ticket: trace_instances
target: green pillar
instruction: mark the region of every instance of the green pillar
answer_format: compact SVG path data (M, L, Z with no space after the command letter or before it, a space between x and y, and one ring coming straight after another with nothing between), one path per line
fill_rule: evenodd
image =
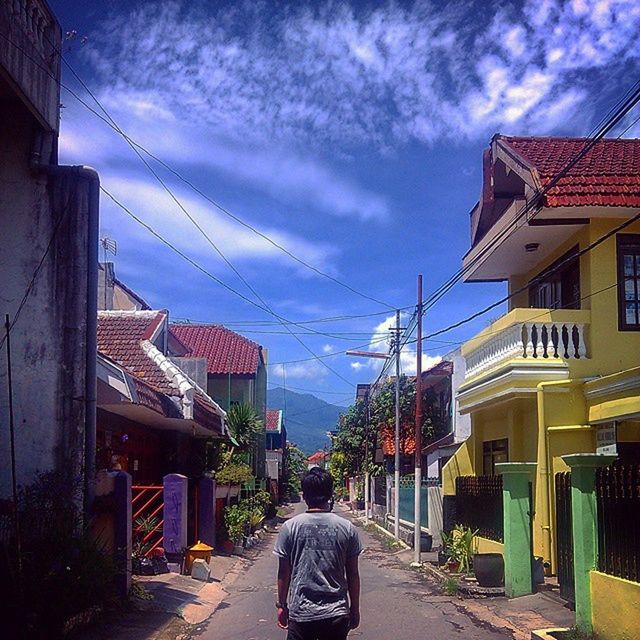
M563 456L563 460L571 469L572 530L573 538L573 552L575 587L576 628L583 633L592 633L592 622L590 580L590 572L596 568L597 562L597 507L595 491L595 477L597 468L611 464L616 459L615 455L583 453Z
M536 468L536 463L500 463L495 465L497 473L503 476L504 555L505 567L505 594L511 598L526 595L532 593L532 558L531 535L530 479Z

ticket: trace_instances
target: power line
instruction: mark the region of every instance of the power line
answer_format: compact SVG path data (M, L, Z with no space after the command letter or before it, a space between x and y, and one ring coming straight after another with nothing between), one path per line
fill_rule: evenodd
M596 133L588 137L582 149L536 193L532 199L526 202L510 223L469 263L454 274L425 301L425 311L431 307L455 286L487 253L491 255L502 241L507 237L518 230L517 223L532 209L538 208L545 195L558 184L577 163L609 132L633 109L640 100L640 81L637 81L616 105L620 106L612 108L601 126L597 126Z
M581 250L570 256L562 260L552 268L544 272L545 276L551 275L570 262L578 259L614 235L620 232L640 219L640 212L604 234ZM429 335L423 337L423 341L441 335L466 324L509 300L515 296L527 290L536 279L531 282L517 289L502 298L479 311L472 314L442 329L436 331Z
M118 200L107 190L101 185L101 190L119 207L137 222L164 244L208 277L212 279L218 284L250 304L283 321L283 326L288 327L286 323L295 324L274 312L256 292L252 290L262 304L257 303L228 285L200 265L170 242L158 233L149 225L143 221ZM316 355L296 334L290 334L311 354L312 358L318 361L332 373L350 386L354 384L348 380L323 361L321 356ZM320 335L326 335L321 332L313 330Z
M35 269L18 306L12 320L7 327L7 331L0 341L0 351L4 346L9 334L13 329L19 319L21 314L32 291L41 270L42 269L52 247L58 231L68 211L71 198L71 194L69 194L67 201L58 219L55 224L52 232L44 252Z
M275 386L269 387L269 390L274 391L274 390L283 389L284 391L289 390L302 391L310 393L316 393L333 395L346 396L351 396L353 392L339 392L317 389L302 388L300 387L288 385L286 389L283 387Z
M301 258L266 234L245 221L205 193L170 165L129 136L122 130L88 86L71 65L62 53L50 39L49 42L56 50L64 64L95 102L105 115L102 115L94 109L72 89L64 83L44 65L4 34L0 34L3 38L45 72L62 88L75 98L80 104L123 138L142 160L138 150L142 152L159 164L227 216L251 231L306 268L361 297L386 307L390 310L395 310L394 306L360 291L351 285L329 274Z

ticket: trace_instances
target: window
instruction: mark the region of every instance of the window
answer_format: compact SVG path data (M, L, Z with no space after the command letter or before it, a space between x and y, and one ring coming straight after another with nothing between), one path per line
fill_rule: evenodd
M549 309L580 309L580 264L577 255L579 247L576 245L530 282L529 288L529 305L534 308Z
M618 317L620 330L640 330L640 234L618 234L617 239L618 291Z
M500 463L508 462L508 439L502 439L483 442L483 475L495 475L495 464Z

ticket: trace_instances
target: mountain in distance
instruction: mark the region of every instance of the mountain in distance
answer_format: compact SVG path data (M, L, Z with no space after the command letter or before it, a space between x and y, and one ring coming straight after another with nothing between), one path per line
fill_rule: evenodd
M287 439L298 446L302 451L309 455L331 445L325 432L337 429L339 416L346 411L346 407L330 404L311 394L305 393L298 393L278 387L268 389L267 396L267 405L269 409L285 409L284 418L287 431Z

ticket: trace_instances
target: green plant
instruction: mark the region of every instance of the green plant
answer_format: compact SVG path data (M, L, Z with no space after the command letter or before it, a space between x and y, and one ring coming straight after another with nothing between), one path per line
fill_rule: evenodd
M443 584L443 590L447 595L452 596L457 594L459 584L457 579L452 577L447 577Z
M238 448L242 450L248 449L253 443L256 437L261 431L263 427L263 422L254 408L248 404L237 404L231 406L227 414L227 424L232 435L238 444Z
M447 561L459 563L460 571L464 573L469 573L471 569L471 561L474 550L474 537L478 532L477 530L473 531L472 529L461 524L457 524L449 534L443 532L442 535L445 553L447 556Z
M249 465L242 463L235 463L231 462L215 473L215 479L218 484L223 485L239 485L252 480L253 476Z
M228 538L235 544L239 544L242 540L242 539L248 519L247 509L241 504L236 504L225 507L224 516L225 527L227 532Z
M144 540L148 533L149 533L158 527L159 521L158 517L143 517L141 516L135 520L134 525L132 545L132 557L137 559L142 558L151 547L151 543Z
M102 539L85 526L79 507L81 479L75 479L68 473L51 472L40 475L32 485L21 488L17 505L21 519L22 543L22 595L16 588L17 565L13 553L0 554L0 591L5 594L3 603L11 613L3 622L3 632L7 637L52 638L61 633L69 619L94 607L106 604L115 599L114 580L117 569L113 554Z

